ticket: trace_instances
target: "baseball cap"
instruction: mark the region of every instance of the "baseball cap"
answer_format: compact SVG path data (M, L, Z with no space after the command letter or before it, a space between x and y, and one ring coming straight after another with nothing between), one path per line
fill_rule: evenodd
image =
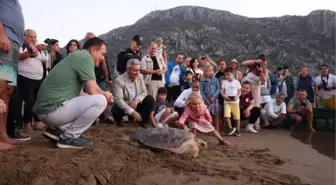
M143 39L140 35L136 35L131 39L134 41L139 45L142 45L143 41Z

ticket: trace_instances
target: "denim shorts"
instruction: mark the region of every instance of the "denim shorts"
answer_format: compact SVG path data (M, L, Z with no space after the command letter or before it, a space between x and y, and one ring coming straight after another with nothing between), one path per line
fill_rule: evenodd
M19 44L9 39L11 45L9 53L0 52L0 80L5 80L9 85L13 86L17 86L18 65L19 55L19 51L20 47Z

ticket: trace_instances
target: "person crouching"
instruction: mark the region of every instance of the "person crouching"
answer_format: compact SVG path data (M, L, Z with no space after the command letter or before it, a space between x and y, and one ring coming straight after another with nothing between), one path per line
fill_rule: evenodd
M169 105L168 100L166 100L168 92L166 87L160 87L157 92L157 93L154 110L152 111L150 115L150 119L154 128L160 128L165 127L167 128L169 124L174 122L178 117L179 116L177 112L173 109L172 105Z
M184 111L182 117L181 115L180 119L175 123L182 128L187 120L188 126L191 130L191 132L196 138L196 132L197 130L201 132L208 133L212 133L218 140L220 145L229 146L231 146L231 142L228 141L223 139L219 133L215 129L212 124L212 118L208 109L204 103L202 98L200 94L193 91L186 102L186 107Z
M255 107L254 104L254 98L251 91L251 83L247 81L243 82L241 90L240 101L239 100L240 110L241 120L246 120L248 119L249 121L245 128L246 132L256 133L259 131L257 131L253 128L259 117L260 117L261 111L259 107Z

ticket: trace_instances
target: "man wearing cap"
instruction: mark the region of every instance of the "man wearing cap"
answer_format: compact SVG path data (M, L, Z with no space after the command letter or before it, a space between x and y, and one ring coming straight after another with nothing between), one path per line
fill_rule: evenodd
M117 71L121 74L123 74L126 70L127 61L130 59L134 58L135 59L141 60L141 55L140 50L143 42L143 38L139 35L135 35L132 40L131 42L131 46L124 51L123 51L118 54L117 65Z

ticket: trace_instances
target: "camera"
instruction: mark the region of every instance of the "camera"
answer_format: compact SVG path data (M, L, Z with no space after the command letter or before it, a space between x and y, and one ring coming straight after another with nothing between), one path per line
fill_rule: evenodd
M266 56L264 54L260 54L258 57L258 58L255 59L258 60L266 61ZM259 70L262 66L262 64L256 64L256 68L259 68Z
M229 96L228 98L233 101L235 100L235 96Z
M301 103L300 106L302 107L306 107L306 103Z
M327 91L331 89L328 87L328 83L329 82L325 81L325 79L322 79L322 88L326 91Z

